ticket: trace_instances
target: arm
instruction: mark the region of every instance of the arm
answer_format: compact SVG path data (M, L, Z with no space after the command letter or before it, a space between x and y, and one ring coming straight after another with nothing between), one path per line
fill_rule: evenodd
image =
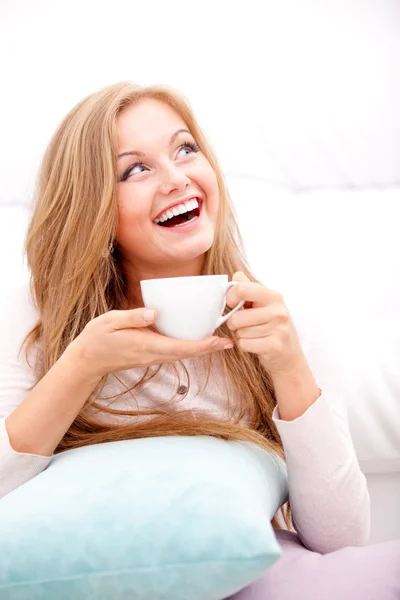
M72 351L66 352L29 394L28 388L35 384L35 378L31 368L25 360L24 350L18 355L22 339L35 323L38 317L36 310L30 300L28 286L23 286L6 299L2 298L0 332L0 498L38 474L46 468L51 461L51 455L55 448L96 385L95 381L91 381L80 372L77 362L72 355Z
M295 527L304 544L310 549L324 554L346 546L359 546L367 543L370 530L370 499L365 476L360 469L351 436L347 415L347 408L341 384L345 371L340 358L342 353L340 347L334 349L328 332L322 332L319 325L317 334L310 335L309 331L315 329L315 323L307 323L307 331L301 333L304 362L300 362L303 366L282 379L278 374L273 376L278 405L272 415L281 437L286 455L290 498ZM322 339L323 343L317 343L317 339Z
M98 381L88 379L86 375L80 370L78 362L74 355L72 346L70 346L30 393L6 419L5 423L11 447L18 453L26 453L47 456L51 455L96 386Z
M360 469L352 441L348 423L346 405L340 387L335 381L341 379L341 371L332 354L303 339L304 347L325 391L321 392L306 358L299 363L299 367L284 376L277 374L273 375L277 405L272 415L282 440L286 456L290 497L295 527L304 544L311 550L324 553L333 551L345 546L357 546L367 544L370 528L370 499L365 476ZM322 373L328 368L329 376Z
M292 421L304 414L309 407L320 397L321 392L315 380L305 356L297 368L284 374L276 373L272 375L273 382L279 410L280 418L285 421Z
M297 332L281 294L258 283L250 282L244 273L238 272L232 278L240 283L229 290L227 304L234 307L240 300L245 300L247 308L233 314L228 321L228 326L235 332L238 344L242 350L257 354L262 364L272 377L278 405L272 415L281 437L287 461L290 500L293 510L293 520L304 543L311 549L323 553L332 551L344 546L365 544L369 536L370 518L370 501L365 478L359 467L352 442L346 416L345 401L340 404L342 395L339 384L337 392L328 393L340 378L340 374L335 372L330 361L324 356L325 365L329 369L328 385L317 385L312 373L319 373L306 358ZM329 344L325 342L315 349L314 358L321 362L320 355L325 354ZM320 388L325 390L319 398Z
M47 468L51 461L53 452L95 386L82 377L72 358L64 354L27 396L7 418L0 420L0 498L34 477Z
M331 552L346 546L359 546L367 543L370 529L370 500L365 477L359 467L345 415L337 401L326 393L322 393L319 399L310 406L303 415L292 421L287 421L280 419L279 407L275 408L273 416L283 443L287 461L289 492L295 528L305 545L311 550L323 553Z

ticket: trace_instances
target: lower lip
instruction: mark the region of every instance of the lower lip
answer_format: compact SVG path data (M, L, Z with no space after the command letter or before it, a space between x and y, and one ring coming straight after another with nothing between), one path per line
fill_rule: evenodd
M178 226L174 227L163 227L159 225L155 224L157 228L168 232L177 233L187 233L197 228L202 218L203 210L203 201L200 202L199 209L200 209L199 216L192 220L186 224L182 224Z

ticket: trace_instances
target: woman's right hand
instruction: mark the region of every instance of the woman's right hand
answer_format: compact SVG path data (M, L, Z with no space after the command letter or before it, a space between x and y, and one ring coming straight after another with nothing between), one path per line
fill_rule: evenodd
M198 341L177 340L146 329L149 325L154 325L155 319L145 320L145 316L152 312L147 307L127 310L111 310L91 320L82 331L68 347L66 351L69 355L73 354L79 362L80 369L84 371L90 380L99 381L101 377L111 372L125 370L137 367L145 367L166 362L173 362L187 358L192 358L223 350L229 344L233 345L232 339L227 338L211 337Z

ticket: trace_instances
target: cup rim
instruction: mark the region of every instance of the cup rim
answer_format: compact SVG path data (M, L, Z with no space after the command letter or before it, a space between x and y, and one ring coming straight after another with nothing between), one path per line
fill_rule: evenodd
M218 277L221 278L228 278L228 274L211 274L211 275L189 276L170 277L164 278L156 278L150 279L140 280L140 285L142 285L142 283L151 282L158 282L169 281L173 279L189 280L196 280L200 279L204 280L205 279L209 279L213 278L214 279Z

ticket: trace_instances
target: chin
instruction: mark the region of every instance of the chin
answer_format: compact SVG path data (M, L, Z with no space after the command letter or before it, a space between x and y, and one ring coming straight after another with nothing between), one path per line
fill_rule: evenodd
M164 255L164 260L170 262L171 260L176 263L188 263L194 261L201 258L209 251L213 244L213 235L208 238L200 241L195 242L195 240L185 248L181 247L177 252L172 254Z
M205 254L212 246L214 242L214 233L210 231L210 234L202 236L201 235L202 239L196 240L192 240L192 244L188 243L187 251L188 259L192 258L193 259ZM182 254L187 254L184 250Z

